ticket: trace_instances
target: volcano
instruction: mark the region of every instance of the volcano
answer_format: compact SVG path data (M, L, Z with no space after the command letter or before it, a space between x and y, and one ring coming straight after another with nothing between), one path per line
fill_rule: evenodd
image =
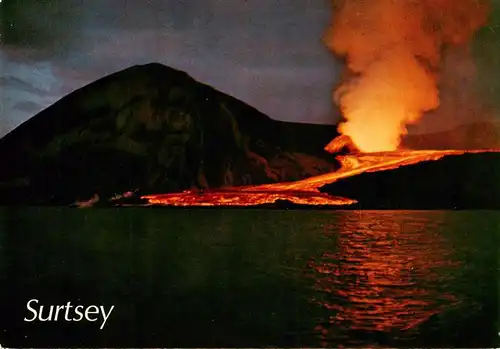
M444 134L404 137L403 146L420 150L362 154L344 137L339 135L335 126L276 121L241 101L197 81L186 73L157 63L129 68L98 80L70 94L24 123L0 140L0 157L7 166L0 174L0 205L75 205L80 206L137 204L190 207L288 207L399 208L499 208L499 187L497 183L500 155L492 147L499 144L497 135L490 132L487 149L475 150L481 142L465 142L469 131L451 132ZM474 139L492 128L484 126L473 128ZM460 149L449 150L454 141ZM336 151L325 151L326 144Z

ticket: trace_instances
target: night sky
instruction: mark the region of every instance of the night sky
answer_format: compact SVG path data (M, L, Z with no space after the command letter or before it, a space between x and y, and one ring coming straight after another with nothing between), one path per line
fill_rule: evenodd
M331 90L337 82L342 68L322 43L322 36L330 20L329 0L1 0L0 95L0 137L27 119L72 91L98 78L135 64L158 62L186 71L196 79L244 101L276 119L317 123L333 123L339 120L331 101ZM479 65L478 74L479 88L488 106L498 107L500 62L499 50L500 40L499 11L495 10L490 25L479 33L474 50Z

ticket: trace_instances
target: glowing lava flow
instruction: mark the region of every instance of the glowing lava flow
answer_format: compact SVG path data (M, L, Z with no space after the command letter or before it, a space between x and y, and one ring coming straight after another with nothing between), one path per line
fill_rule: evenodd
M174 206L253 206L276 203L279 200L286 200L298 205L349 205L357 201L340 197L336 197L317 191L300 191L273 189L259 190L259 186L249 188L247 187L239 187L224 189L220 189L216 191L205 192L193 191L187 191L179 193L144 196L143 199L147 199L150 204Z
M251 186L234 187L209 191L187 191L180 193L165 194L142 196L152 205L181 206L254 206L274 203L279 200L286 200L296 204L321 206L326 205L338 206L356 203L356 201L351 199L332 196L318 191L322 186L332 183L340 179L357 175L366 172L384 171L425 161L435 161L447 156L471 153L490 152L499 150L450 150L442 151L426 150L424 151L402 151L379 153L366 153L338 156L342 166L338 171L308 178L300 181Z

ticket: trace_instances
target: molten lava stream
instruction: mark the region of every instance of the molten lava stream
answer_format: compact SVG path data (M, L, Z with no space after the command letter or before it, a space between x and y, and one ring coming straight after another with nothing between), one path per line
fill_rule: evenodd
M143 199L147 199L150 205L189 206L253 206L265 204L272 204L279 200L287 200L295 204L304 205L349 205L357 201L339 197L335 197L318 191L267 190L260 191L256 190L248 191L241 187L233 187L235 188L221 189L209 192L189 191L179 193L155 195L144 196Z
M251 186L234 187L205 192L191 190L180 193L162 194L143 196L151 205L182 206L253 206L274 203L279 200L287 200L295 204L308 205L332 205L336 206L353 204L357 202L351 199L332 196L325 193L321 193L318 189L323 186L334 182L340 179L357 175L366 172L384 171L425 161L434 161L450 155L460 155L466 153L496 152L500 150L447 150L443 151L433 150L384 152L380 153L368 153L352 154L336 157L343 164L338 171L308 178L300 181Z

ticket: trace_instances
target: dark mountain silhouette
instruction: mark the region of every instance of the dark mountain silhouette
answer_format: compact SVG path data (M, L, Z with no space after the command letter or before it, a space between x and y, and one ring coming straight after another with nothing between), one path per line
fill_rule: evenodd
M191 188L215 188L232 185L258 184L295 180L334 170L339 167L333 156L322 149L337 134L335 126L328 126L275 121L244 103L195 80L186 73L154 63L129 68L98 80L70 94L24 123L0 140L0 157L4 165L0 174L0 204L45 204L66 205L98 195L102 200L128 191L147 193L180 191Z

